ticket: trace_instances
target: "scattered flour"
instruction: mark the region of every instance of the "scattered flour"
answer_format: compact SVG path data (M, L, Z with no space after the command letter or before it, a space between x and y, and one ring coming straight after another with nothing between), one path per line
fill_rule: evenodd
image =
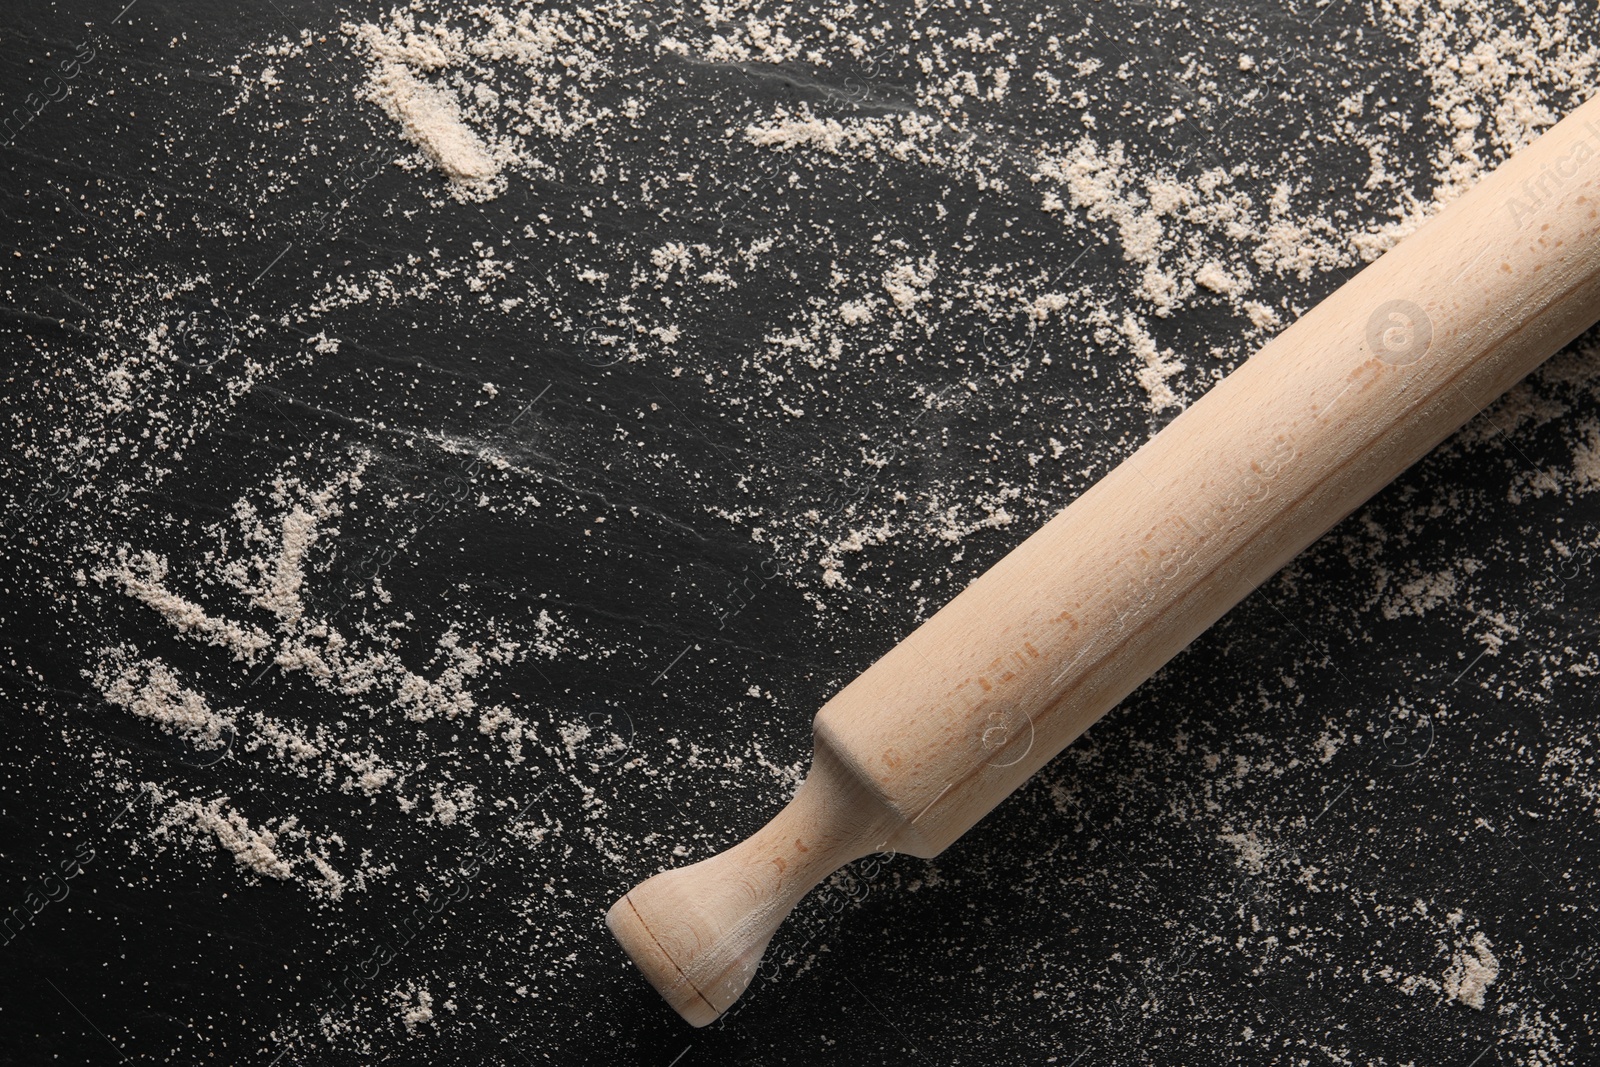
M1484 1009L1486 990L1499 978L1500 966L1487 936L1480 931L1474 934L1470 944L1457 949L1443 979L1442 988L1448 998L1480 1011Z
M1422 575L1401 584L1392 598L1383 607L1382 612L1385 619L1395 619L1406 615L1423 616L1433 609L1454 599L1459 587L1459 580L1452 569Z
M1133 377L1149 397L1150 411L1155 412L1183 406L1183 402L1168 382L1185 369L1185 365L1171 349L1159 350L1154 340L1132 312L1125 314L1120 324L1120 332L1127 341L1139 363Z
M478 6L432 22L418 17L415 9L396 9L379 21L343 24L342 31L371 65L362 97L379 106L427 161L448 179L450 194L461 201L485 201L505 190L511 170L547 177L553 173L531 138L571 138L610 117L610 109L593 104L587 89L609 70L602 56L613 30L598 24L589 11L520 9L511 13Z
M1269 850L1254 833L1242 832L1228 832L1217 835L1218 840L1233 847L1236 853L1236 865L1247 874L1259 875L1265 872L1270 858Z
M937 274L937 258L935 254L931 254L919 260L903 260L893 265L882 277L882 286L889 294L896 308L902 312L909 311L932 297L928 289Z
M107 701L128 710L137 716L151 720L170 732L183 735L202 748L214 748L227 743L232 731L230 718L213 711L203 694L182 686L170 668L159 659L138 658L130 645L103 649L94 670L86 672L94 681Z
M289 879L293 873L292 864L278 854L279 832L265 828L253 828L243 814L232 808L228 797L219 797L207 802L180 799L171 802L159 825L161 830L185 829L211 835L217 845L229 852L239 866L254 874L280 880Z
M133 553L125 547L117 549L113 561L95 570L94 578L119 586L123 592L159 613L172 627L184 634L192 635L208 644L226 649L237 659L250 664L256 663L271 644L271 639L256 627L231 620L214 618L197 604L165 587L168 569L168 561L152 552Z
M1124 396L1097 408L1091 379L1106 377L1150 413L1180 408L1255 340L1300 313L1303 295L1382 253L1593 85L1594 58L1578 49L1585 15L1538 2L1507 19L1495 5L1376 3L1360 19L1391 40L1431 93L1412 114L1361 69L1307 79L1343 97L1330 112L1303 94L1311 139L1184 157L1182 116L1114 123L1117 109L1165 71L1197 115L1228 107L1219 68L1277 80L1284 72L1268 50L1168 65L1082 57L1086 39L1000 32L951 39L930 31L886 54L877 12L836 11L825 26L798 8L713 3L674 14L670 34L593 9L442 11L424 0L323 40L285 41L249 87L290 95L317 49L361 57L367 110L417 149L406 161L430 201L494 197L519 178L551 178L595 196L454 249L416 213L419 245L375 266L326 270L278 322L237 324L244 340L287 325L305 330L297 360L342 354L321 328L329 316L461 312L560 319L572 303L527 269L542 248L596 299L619 351L642 372L681 377L758 448L791 458L788 438L760 437L762 421L848 427L852 367L902 376L910 398L839 455L793 457L887 473L881 485L840 505L786 513L788 466L753 467L707 508L771 551L831 637L839 613L931 611L952 590L884 574L934 555L959 560L977 532L1032 522L1101 472L1107 456L1139 442L1110 423ZM368 808L400 809L415 835L476 836L499 800L473 777L482 760L518 774L526 752L560 768L627 752L627 740L578 717L535 731L527 696L495 690L496 668L531 656L588 658L583 634L555 600L517 622L457 618L454 604L419 623L377 579L360 584L348 614L319 587L334 557L363 547L340 529L384 508L355 473L308 486L286 475L255 486L192 559L152 552L107 533L70 545L112 608L235 659L203 678L97 636L93 680L112 704L199 743L234 727L262 796L164 798L159 836L232 853L241 871L296 883L327 907L415 856L344 846L336 825L315 834L301 824L330 800L357 826ZM1390 931L1418 933L1442 953L1403 978L1391 968L1362 968L1399 989L1495 1013L1506 1039L1553 1063L1573 1024L1527 999L1487 1004L1501 964L1484 934L1466 936L1346 871L1299 863L1269 820L1231 831L1278 775L1331 779L1364 753L1358 725L1312 721L1293 752L1238 753L1263 739L1180 736L1199 758L1198 802L1176 790L1153 826L1204 827L1234 853L1238 937L1223 947L1262 968L1291 952L1333 972L1388 951ZM218 412L189 413L170 400L180 353L171 299L204 289L189 279L157 286L153 317L105 328L136 343L85 379L86 429L40 448L87 470L120 448L141 490L156 485ZM1340 637L1383 621L1438 622L1460 607L1465 659L1541 629L1506 605L1482 603L1460 552L1388 576L1382 552L1438 518L1424 501L1387 532L1347 523L1338 549L1387 576L1365 608L1329 624ZM845 226L808 245L779 209L829 184L890 198L890 178L908 166L957 194L917 205L929 220L961 219L974 200L1063 238L1036 264L971 251L977 226L862 240ZM540 441L538 457L421 427L405 444L521 480L521 502L474 483L475 505L544 519L576 481L560 448ZM664 793L711 776L792 791L804 763L675 737L635 773ZM1596 380L1593 356L1560 361L1457 438L1458 448L1503 448L1503 436L1561 420ZM765 285L802 294L737 365L697 357L700 306ZM619 136L663 136L652 106L706 71L724 80L709 123L641 169L607 151ZM843 61L867 71L871 107L773 104L741 88ZM652 848L604 820L604 791L585 788L583 824L524 820L514 832L530 846L562 838L624 867ZM1569 461L1518 475L1511 501L1590 492L1600 481L1600 430L1573 419ZM1533 756L1551 795L1597 810L1592 737L1572 733ZM681 224L701 190L744 192L752 157L778 189L723 233ZM617 432L651 458L613 476L642 486L686 473L643 415ZM1079 1012L1101 976L1088 970L993 979ZM596 215L608 205L643 205L663 226L603 254ZM1049 134L990 122L999 100L1014 108L1043 100L1082 128ZM414 1034L433 1022L433 995L411 984L374 1016ZM241 687L269 664L320 705L305 716ZM549 919L535 886L519 958L584 936ZM961 437L967 399L1027 413L986 440ZM1570 522L1549 553L1570 574L1594 565L1593 534ZM1236 313L1240 334L1186 348L1189 309ZM1305 696L1299 663L1259 686L1262 707L1287 715ZM222 369L233 400L294 364L253 359ZM1326 192L1294 176L1342 153L1359 165L1347 188ZM1546 644L1547 680L1600 672L1594 653ZM666 81L623 75L613 56L631 46L670 64ZM474 404L517 393L527 365L485 368L504 389L468 380ZM1132 1038L1148 1038L1182 999L1153 994ZM1136 811L1148 782L1107 775L1095 780ZM1049 791L1060 815L1074 811L1072 773L1057 768ZM1103 247L1117 275L1057 269ZM104 421L149 411L150 432L106 433ZM1493 682L1510 700L1548 700L1504 673ZM572 963L536 954L541 977L559 988ZM581 518L598 543L629 511ZM260 820L268 798L305 800L290 817ZM1093 735L1069 751L1068 767L1094 765ZM414 544L416 528L384 528L390 547ZM1087 448L1088 427L1106 427L1115 447ZM1105 878L1109 868L1087 859L1072 877ZM740 679L729 705L763 692ZM679 855L705 845L692 825ZM1328 1041L1329 1062L1358 1062ZM815 257L816 279L792 268ZM918 414L917 437L895 439Z
M502 166L476 132L463 119L458 99L450 89L425 83L399 62L384 59L371 77L367 98L380 105L386 113L399 124L402 134L422 151L450 180L460 199L490 199L504 187L498 180Z
M427 989L420 985L409 985L395 992L394 998L399 1007L401 1021L408 1035L415 1035L421 1026L432 1024L434 1020L433 997Z

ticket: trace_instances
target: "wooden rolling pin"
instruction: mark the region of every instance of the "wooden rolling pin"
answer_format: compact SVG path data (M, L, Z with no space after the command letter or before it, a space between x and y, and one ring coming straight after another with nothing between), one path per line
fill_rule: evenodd
M702 1026L722 1014L743 991L776 927L804 894L846 862L888 848L926 858L938 854L1120 700L1285 563L1600 317L1600 100L1596 97L1555 126L1282 333L832 698L814 718L814 765L793 800L753 836L711 859L656 875L632 889L608 911L608 926L646 978L688 1022Z

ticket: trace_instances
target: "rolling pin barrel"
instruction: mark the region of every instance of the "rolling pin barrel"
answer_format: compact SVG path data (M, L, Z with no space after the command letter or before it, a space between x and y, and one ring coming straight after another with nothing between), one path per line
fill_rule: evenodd
M1275 571L1600 317L1600 97L1578 109L1284 331L831 699L814 719L814 766L794 800L754 837L709 860L650 878L623 897L608 913L610 928L653 985L691 1022L701 1026L725 1010L743 990L775 928L804 893L844 863L885 847L925 857L939 853L1083 731Z

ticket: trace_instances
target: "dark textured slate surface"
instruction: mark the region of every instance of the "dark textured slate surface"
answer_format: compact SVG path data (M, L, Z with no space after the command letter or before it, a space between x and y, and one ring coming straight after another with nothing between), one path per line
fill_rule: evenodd
M133 8L22 4L0 16L0 101L13 108L89 41L93 57L3 147L4 502L0 669L10 740L0 761L0 905L37 911L0 949L0 1057L15 1063L918 1063L1592 1063L1600 938L1594 669L1600 510L1574 469L1599 411L1593 338L1408 474L1245 603L943 857L861 866L798 910L741 1008L717 1027L690 1032L628 968L600 922L608 903L644 875L727 847L776 811L809 751L808 717L829 695L1162 424L1093 324L976 311L951 291L910 320L880 316L834 361L773 357L769 336L803 328L832 271L872 277L895 248L1033 292L1072 288L1113 305L1137 280L1100 224L1069 227L1041 208L1024 157L1083 132L1080 112L1028 93L968 106L977 168L768 154L723 133L800 103L845 119L903 111L919 80L900 30L858 65L695 63L616 41L616 74L589 91L603 105L647 97L647 116L546 147L558 176L517 176L495 201L448 201L435 171L392 167L410 150L357 90L365 71L337 25L384 14L285 1L244 8L139 1ZM1355 230L1381 219L1389 201L1359 189L1366 154L1327 131L1352 78L1419 122L1414 139L1374 126L1419 194L1444 134L1422 123L1428 92L1364 9L1194 9L1107 3L1044 13L1008 3L924 14L923 25L1072 40L1074 57L1100 56L1098 136L1187 175L1237 161L1254 190L1287 173ZM265 664L247 670L93 576L120 547L162 554L185 595L233 618L272 621L215 578L238 499L269 509L274 476L320 486L367 456L361 487L308 560L307 610L353 632L411 615L391 651L430 677L450 630L533 640L541 611L560 617L561 648L497 665L474 682L479 703L513 706L539 736L516 764L465 720L409 721ZM449 826L319 781L240 738L224 754L191 746L108 704L82 673L120 642L161 657L223 707L259 710L477 791L474 815ZM157 832L172 797L227 798L257 826L296 821L394 868L336 901L243 873L227 854ZM579 262L624 279L666 241L742 248L765 234L781 243L731 289L687 289L629 319L571 269ZM343 280L407 263L470 264L487 245L515 269L489 291L525 299L509 313L483 305L458 273L431 296L318 305ZM1199 301L1150 325L1160 344L1196 354L1177 383L1188 397L1257 342L1227 306ZM1014 521L944 541L911 519L920 502L975 501L999 485ZM1248 47L1261 64L1217 92L1272 91L1226 114L1197 107L1186 65ZM911 531L864 550L843 589L821 582L817 544L889 516ZM1499 966L1481 1011L1447 997L1437 985L1481 933ZM1261 300L1304 309L1356 268L1257 277ZM631 323L679 325L683 336L617 363L604 338ZM1456 584L1423 613L1384 613L1404 582L1449 571ZM149 349L123 411L106 403L104 368ZM333 42L273 61L261 47L305 28ZM408 1033L396 997L430 992L436 1019ZM639 177L691 170L649 205L629 193ZM636 21L657 38L691 20L653 7ZM1499 613L1515 628L1491 655L1482 639ZM243 94L274 61L284 89ZM1069 462L1029 462L1070 437Z

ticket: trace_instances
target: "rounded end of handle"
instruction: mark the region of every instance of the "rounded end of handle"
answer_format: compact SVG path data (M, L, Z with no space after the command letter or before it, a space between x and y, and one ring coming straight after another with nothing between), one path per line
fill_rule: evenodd
M776 916L764 930L740 928L749 924L726 924L698 889L707 875L695 865L658 874L635 887L612 906L605 918L610 931L652 987L690 1024L699 1028L713 1022L729 1008L747 988L782 915Z
M806 892L844 864L868 854L887 841L896 822L892 814L819 739L811 771L792 801L756 834L722 853L689 866L660 873L634 887L611 907L605 918L610 931L647 980L685 1020L698 1028L723 1015L747 988L777 927Z

